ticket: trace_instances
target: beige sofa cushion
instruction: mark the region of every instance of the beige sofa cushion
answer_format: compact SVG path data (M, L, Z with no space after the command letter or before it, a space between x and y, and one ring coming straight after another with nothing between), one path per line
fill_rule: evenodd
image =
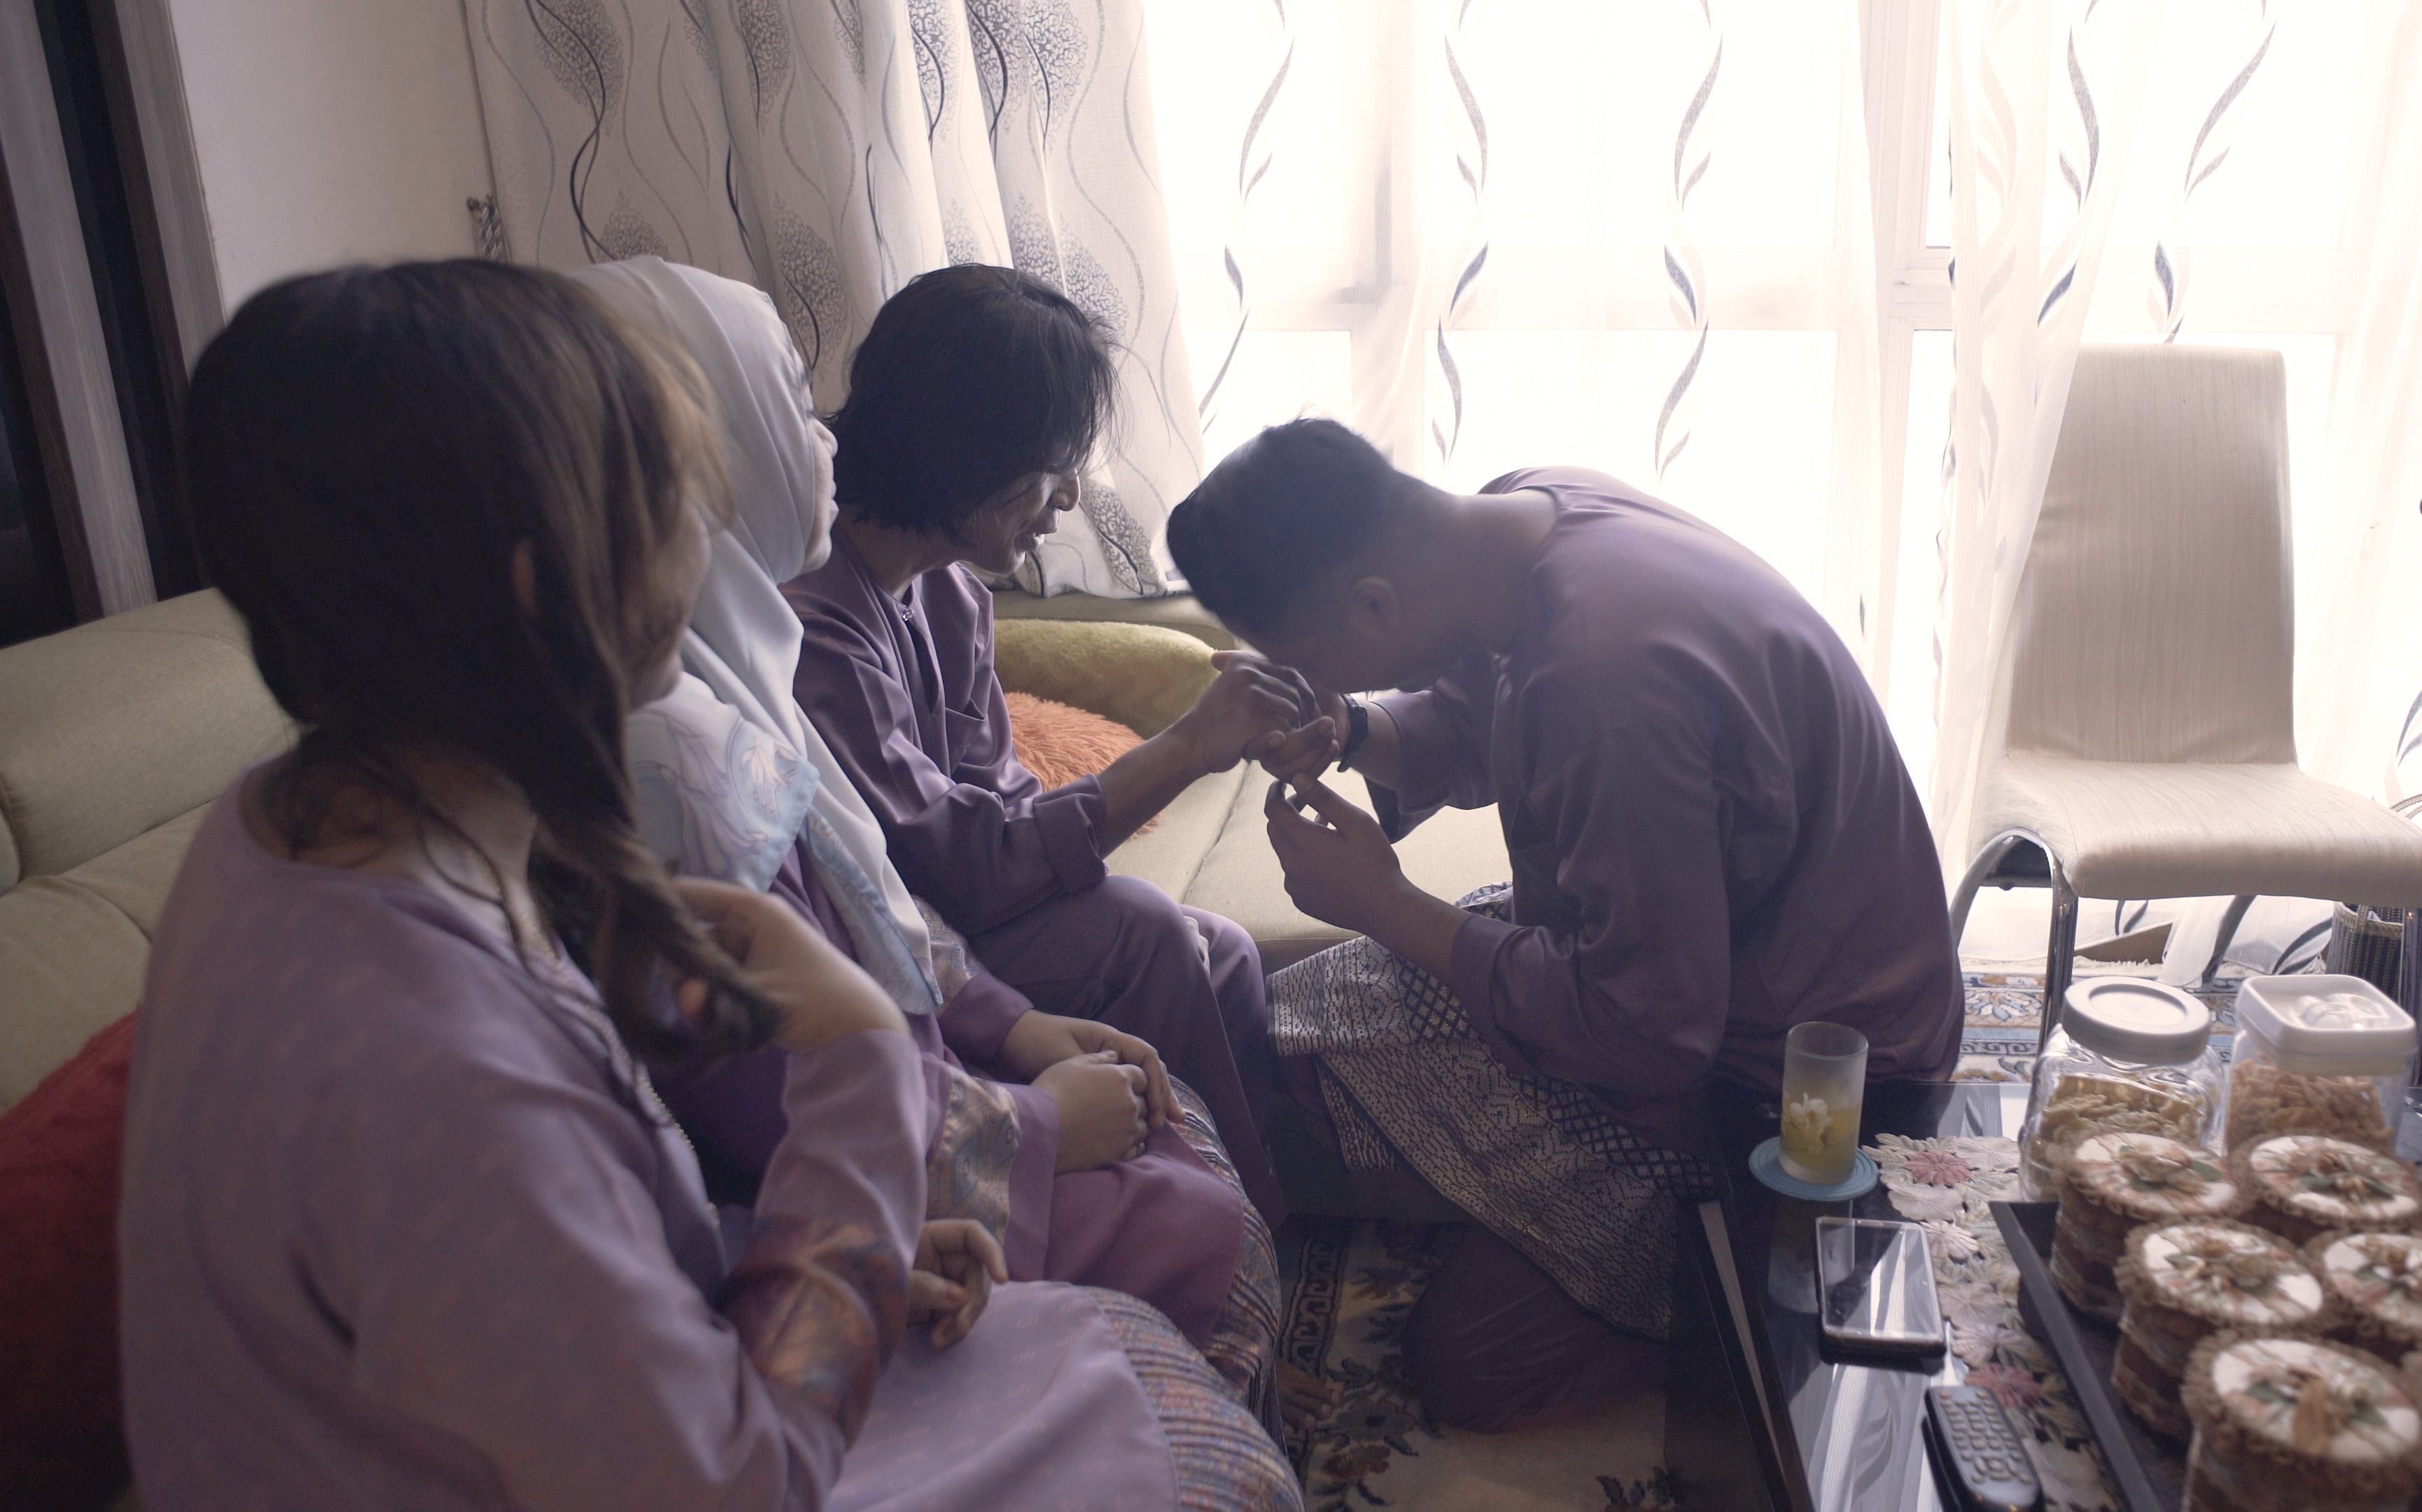
M1155 827L1116 847L1105 860L1109 872L1149 881L1180 902L1194 903L1188 894L1205 857L1210 854L1228 822L1239 784L1245 780L1246 764L1197 780L1163 810Z
M0 895L0 982L6 984L0 1014L0 1111L17 1104L97 1032L134 1008L140 996L149 950L148 938L123 910L70 877L36 876Z
M1197 638L1161 625L1039 620L1011 620L996 626L996 669L1005 689L1080 708L1125 726L1148 740L1183 716L1216 677L1211 648Z
M1018 591L1005 591L994 594L996 624L1014 620L1096 622L1159 625L1186 632L1216 649L1233 649L1238 642L1190 593L1150 599L1114 599L1081 593L1069 593L1043 598Z
M212 799L241 768L290 744L293 731L257 675L241 622L220 595L208 591L138 609L0 652L0 813L13 841L13 855L0 853L0 888L25 876L61 874Z
M1353 937L1348 932L1302 914L1286 895L1282 870L1268 842L1264 807L1269 781L1257 766L1236 794L1222 834L1195 874L1185 902L1235 921L1258 941L1266 970L1275 971ZM1452 901L1477 888L1510 880L1510 867L1495 807L1468 811L1445 810L1416 828L1396 846L1407 877L1428 892ZM1325 780L1367 811L1370 806L1367 789L1357 773L1330 773Z

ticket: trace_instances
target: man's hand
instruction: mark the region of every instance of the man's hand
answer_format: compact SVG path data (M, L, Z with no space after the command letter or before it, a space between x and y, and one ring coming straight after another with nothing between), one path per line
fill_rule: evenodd
M1028 1010L1016 1019L1006 1037L997 1059L1000 1067L1032 1083L1052 1066L1077 1057L1107 1051L1121 1064L1140 1068L1144 1074L1151 1127L1156 1130L1181 1115L1168 1074L1156 1049L1147 1042L1095 1021Z
M1244 760L1259 759L1279 749L1288 734L1313 717L1305 701L1308 691L1299 675L1248 653L1219 650L1212 655L1219 675L1166 733L1186 746L1195 778L1229 770Z
M1284 871L1287 892L1298 907L1318 920L1370 935L1406 883L1394 849L1375 819L1316 780L1294 783L1291 796L1285 784L1272 782L1265 806L1269 839ZM1315 817L1306 817L1298 809L1308 803Z
M943 1349L967 1335L985 1308L992 1284L1008 1282L1002 1251L988 1230L973 1220L929 1220L921 1231L910 1278L909 1320L913 1323L932 1321L934 1347Z
M1258 758L1269 776L1283 783L1319 777L1340 756L1348 724L1345 699L1342 695L1313 688L1289 669L1298 686L1299 701L1312 715L1305 723L1289 732L1278 748Z
M1315 780L1294 784L1291 797L1285 784L1272 782L1265 805L1269 838L1285 874L1287 893L1298 907L1316 919L1363 934L1444 980L1452 971L1455 940L1467 916L1458 907L1422 890L1405 877L1394 851L1376 819ZM1307 818L1298 809L1307 803L1316 817Z
M1061 1117L1056 1172L1060 1173L1095 1169L1140 1156L1151 1132L1146 1114L1145 1078L1141 1068L1120 1063L1114 1051L1099 1051L1058 1063L1034 1079L1032 1086L1052 1097Z
M776 1039L794 1053L810 1053L849 1034L870 1030L907 1032L902 1014L875 982L781 900L744 888L701 879L678 878L674 890L782 1016ZM706 984L694 979L680 984L675 997L684 1013L696 1013L705 1002Z

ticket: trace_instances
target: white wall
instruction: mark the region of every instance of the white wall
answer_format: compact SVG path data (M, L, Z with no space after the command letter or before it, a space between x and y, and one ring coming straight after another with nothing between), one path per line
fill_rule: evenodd
M350 261L467 255L475 249L464 199L489 195L492 185L461 0L170 0L224 302L229 313L250 293L280 276Z

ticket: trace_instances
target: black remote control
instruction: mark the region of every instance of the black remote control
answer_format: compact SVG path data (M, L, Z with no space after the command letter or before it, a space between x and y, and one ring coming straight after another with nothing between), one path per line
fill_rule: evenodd
M2024 1444L1998 1399L1983 1388L1968 1386L1933 1386L1926 1392L1927 1418L1938 1466L1957 1498L1954 1504L1961 1512L2031 1512L2040 1504L2040 1485Z

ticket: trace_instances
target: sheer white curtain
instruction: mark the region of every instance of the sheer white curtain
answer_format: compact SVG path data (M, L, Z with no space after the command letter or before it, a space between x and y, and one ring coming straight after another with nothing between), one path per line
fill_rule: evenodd
M611 7L590 0L469 0L467 18L509 256L556 268L649 253L754 282L770 292L810 362L818 402L830 408L845 398L847 360L881 302L915 274L960 261L1013 264L1062 289L1118 333L1123 419L1081 509L1022 574L1029 590L1143 596L1168 590L1158 547L1161 521L1201 476L1201 441L1174 284L1140 0L628 0Z
M1594 465L1656 490L1743 539L1823 606L1871 670L1950 852L1960 851L1995 666L2080 339L2275 346L2288 355L2299 601L2301 742L2311 770L2366 792L2391 791L2383 770L2422 685L2422 619L2407 608L2422 573L2422 8L2392 0L1147 0L1177 266L1208 454L1308 407L1350 420L1408 467L1453 487L1544 461Z
M1824 608L1864 656L1879 630L1881 440L1875 262L1856 0L1682 0L1613 6L1598 0L1148 0L1178 257L1209 449L1219 454L1258 426L1311 408L1347 419L1406 467L1451 487L1476 487L1503 469L1546 463L1593 465L1660 492L1753 544Z

